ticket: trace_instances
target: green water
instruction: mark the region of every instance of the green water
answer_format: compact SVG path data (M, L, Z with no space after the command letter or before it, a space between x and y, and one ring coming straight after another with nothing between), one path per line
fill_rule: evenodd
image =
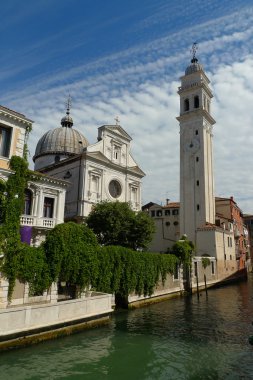
M126 311L115 314L109 325L82 332L78 334L14 351L4 352L0 354L0 379L8 380L39 379L82 379L95 380L106 379L129 380L142 379L146 380L161 379L167 380L182 379L196 380L200 379L229 380L238 379L242 380L253 379L253 346L249 345L248 338L253 332L253 279L251 274L248 282L238 284L214 290L210 290L208 300L203 292L198 302L196 294L191 298L178 298L133 311Z

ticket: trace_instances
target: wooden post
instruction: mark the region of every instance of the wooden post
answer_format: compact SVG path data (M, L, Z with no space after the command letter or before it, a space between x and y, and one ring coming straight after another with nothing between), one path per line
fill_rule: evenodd
M199 288L198 277L198 273L196 273L197 289L197 295L199 301Z
M204 274L205 290L206 294L206 298L208 298L208 295L206 281L206 274Z

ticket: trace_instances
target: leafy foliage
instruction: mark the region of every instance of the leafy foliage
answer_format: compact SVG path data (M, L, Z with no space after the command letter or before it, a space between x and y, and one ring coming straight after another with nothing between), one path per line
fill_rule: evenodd
M17 261L17 277L21 282L25 282L29 283L29 294L34 295L41 294L45 290L49 288L52 282L50 274L49 267L46 260L45 253L42 247L31 247L25 243L21 243L19 251L16 257Z
M171 249L168 250L168 253L172 253L179 259L180 263L182 263L188 266L192 265L191 264L192 255L194 251L194 245L191 241L187 240L185 236L182 237L182 238L173 245Z
M20 216L22 212L24 203L24 194L28 178L28 164L22 157L13 156L10 161L10 167L15 173L9 177L4 187L2 184L0 189L1 193L0 198L1 202L2 222L2 239L3 244L4 258L1 270L9 281L9 291L8 295L10 299L17 276L18 268L18 261L17 257L20 247Z
M100 244L105 245L116 245L134 249L142 249L146 248L150 241L155 230L154 223L147 213L141 212L136 213L131 209L129 204L125 202L111 202L105 201L94 206L86 221L88 226L93 230L97 237Z
M87 226L71 222L57 225L53 230L48 233L44 246L45 253L47 262L50 269L50 275L53 281L64 281L78 286L82 290L91 283L92 279L97 277L97 267L98 269L96 253L98 246L97 240L95 235Z
M209 266L211 262L209 258L207 257L202 257L202 260L201 258L203 268L206 269L207 267L208 266Z
M123 296L129 295L132 291L138 294L151 295L160 278L164 282L168 273L173 273L178 262L178 259L173 255L169 255L156 253L138 252L132 250L124 247L114 246L103 246L98 251L98 260L99 266L98 275L96 279L92 281L92 285L96 290L111 293L117 293Z

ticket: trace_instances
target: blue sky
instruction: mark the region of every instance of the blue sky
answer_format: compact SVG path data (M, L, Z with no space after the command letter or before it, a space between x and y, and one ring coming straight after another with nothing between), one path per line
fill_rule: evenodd
M212 111L217 123L214 128L215 192L217 196L233 196L244 212L253 213L253 177L252 173L253 119L253 2L245 0L179 1L162 0L25 0L11 0L1 3L0 104L23 113L34 121L34 129L30 136L29 147L32 158L38 140L45 131L60 126L60 119L64 115L66 98L70 92L72 99L71 114L74 120L74 127L82 132L92 144L96 141L98 126L105 124L113 124L115 116L119 115L121 126L133 137L132 154L146 174L143 184L143 203L154 201L160 203L168 199L179 200L179 126L175 118L180 110L177 88L180 84L179 80L191 58L190 50L193 42L197 40L199 47L197 55L211 81L214 97Z

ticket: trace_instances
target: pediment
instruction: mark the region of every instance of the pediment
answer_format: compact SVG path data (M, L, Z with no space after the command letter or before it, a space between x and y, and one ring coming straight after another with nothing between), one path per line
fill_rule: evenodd
M118 138L123 138L129 141L133 140L132 139L130 135L119 125L104 125L99 128L101 130L105 130L111 134L115 136L115 138L120 137Z

